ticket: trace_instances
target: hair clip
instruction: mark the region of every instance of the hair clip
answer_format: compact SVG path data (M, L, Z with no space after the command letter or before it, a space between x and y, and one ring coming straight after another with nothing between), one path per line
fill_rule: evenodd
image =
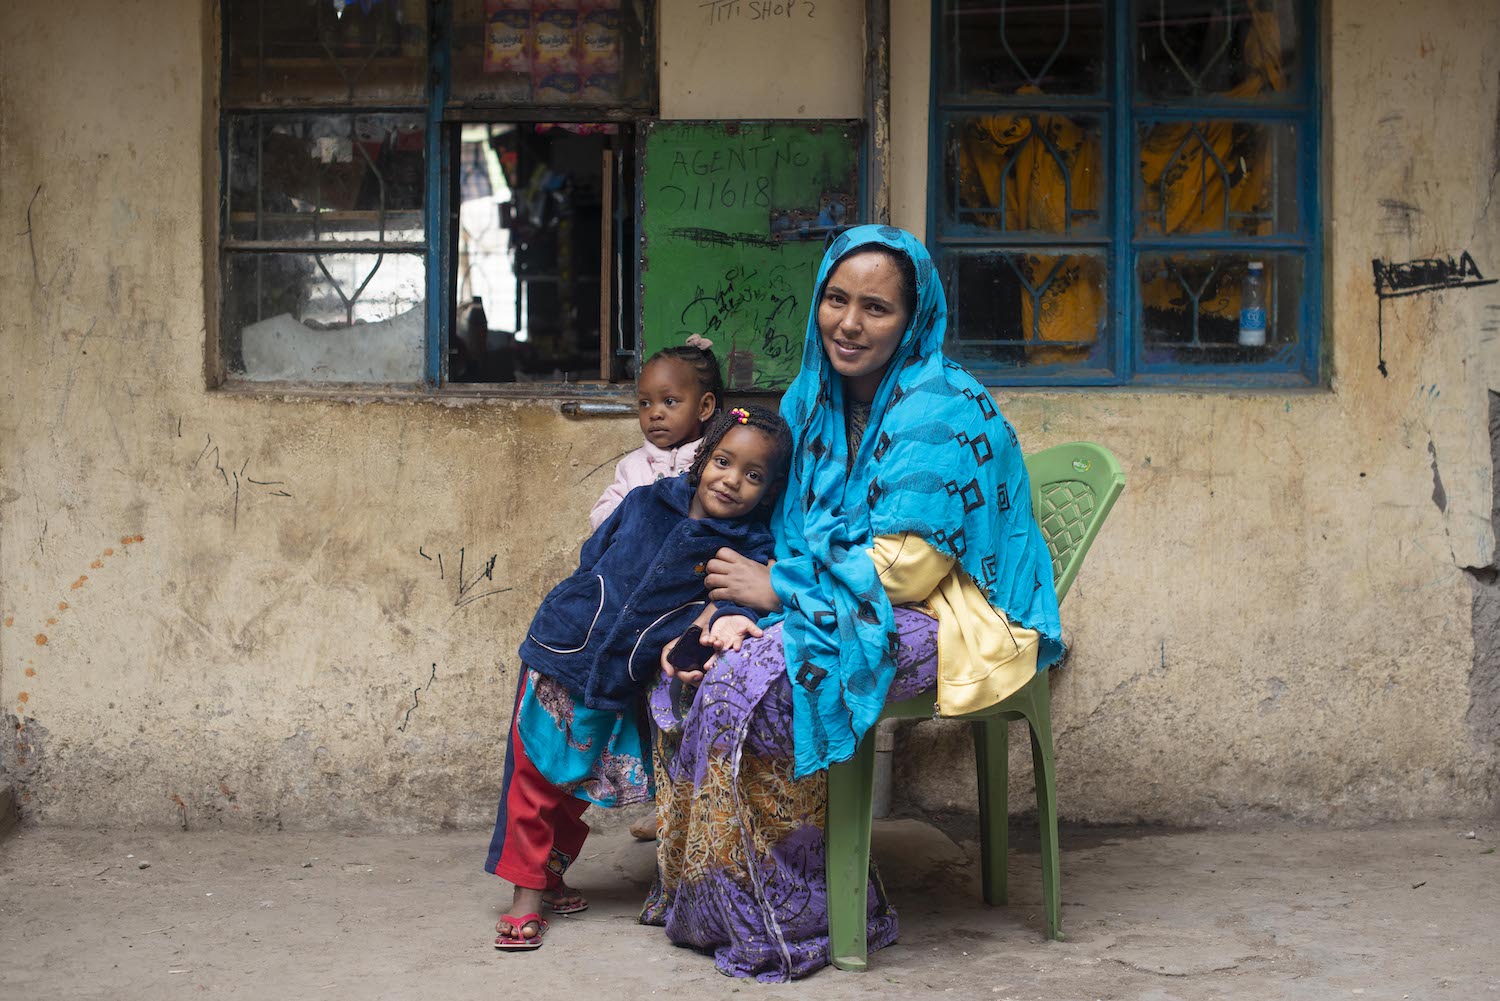
M730 410L729 413L730 417L736 420L742 425L747 425L750 418L750 414L746 409L737 407Z
M686 346L703 350L708 350L714 345L712 341L695 333L687 337L685 343Z

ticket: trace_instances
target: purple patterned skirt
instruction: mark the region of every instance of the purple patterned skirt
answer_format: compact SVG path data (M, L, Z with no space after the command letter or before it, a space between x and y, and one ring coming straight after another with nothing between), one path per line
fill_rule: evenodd
M779 625L718 660L697 691L661 683L650 697L657 806L663 832L658 844L658 875L639 920L664 927L671 942L713 952L720 973L766 981L783 981L810 974L828 963L829 953L825 866L826 772L798 780L793 778L792 700ZM894 612L902 643L888 701L910 698L936 686L937 621L919 611L898 607ZM872 951L896 941L898 920L873 869L869 886L868 947Z

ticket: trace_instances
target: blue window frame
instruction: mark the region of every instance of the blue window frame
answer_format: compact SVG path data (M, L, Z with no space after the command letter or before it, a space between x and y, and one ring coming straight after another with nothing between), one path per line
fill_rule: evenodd
M1066 0L934 0L928 235L951 301L950 350L991 384L1082 385L1163 384L1282 386L1318 383L1321 301L1317 12L1314 0L1127 0L1089 3Z

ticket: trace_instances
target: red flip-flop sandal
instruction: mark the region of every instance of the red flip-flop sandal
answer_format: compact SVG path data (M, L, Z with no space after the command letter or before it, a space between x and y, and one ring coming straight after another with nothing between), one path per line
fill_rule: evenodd
M548 922L535 913L518 916L506 914L501 916L501 920L509 924L513 934L499 933L495 941L495 949L505 951L530 951L540 948L543 943L543 937L548 929ZM523 936L524 928L530 924L535 924L538 930L534 936Z
M567 915L576 914L588 910L590 903L584 895L575 890L569 889L553 900L544 902L553 912L559 915Z

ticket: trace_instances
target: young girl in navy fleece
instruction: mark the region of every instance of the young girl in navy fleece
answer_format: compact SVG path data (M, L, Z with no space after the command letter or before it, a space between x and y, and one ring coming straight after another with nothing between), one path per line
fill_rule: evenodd
M564 887L562 877L589 832L581 817L589 802L609 806L644 800L649 794L638 696L657 674L662 648L695 623L706 627L703 643L722 649L756 634L756 612L723 603L710 606L703 580L708 561L724 546L766 563L775 549L766 522L790 454L792 434L779 414L757 405L723 411L708 428L690 472L633 489L582 547L579 568L545 597L520 647L521 678L507 751L504 782L486 870L515 884L512 906L497 925L497 949L538 949L548 926L538 913L543 902L564 913L583 910L587 903Z

